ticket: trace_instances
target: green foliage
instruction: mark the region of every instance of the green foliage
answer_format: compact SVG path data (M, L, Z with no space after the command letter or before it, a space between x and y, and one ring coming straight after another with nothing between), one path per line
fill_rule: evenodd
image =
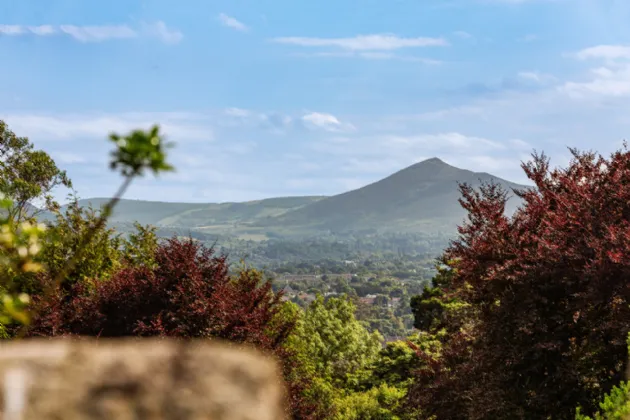
M471 311L471 306L456 296L450 296L445 292L450 285L453 277L457 272L456 261L447 261L446 264L438 264L436 268L437 272L436 276L432 280L432 287L426 287L421 294L412 298L410 304L414 317L414 325L418 330L434 333L446 327L451 331L455 331L462 327L462 323L455 320L466 319L466 311Z
M0 223L0 255L2 259L0 283L1 302L0 321L6 333L4 326L16 321L26 325L30 321L27 306L30 299L24 291L43 294L42 299L54 293L56 287L63 284L68 289L79 280L103 278L115 270L120 262L120 239L112 236L112 231L103 228L116 203L125 192L133 178L149 170L156 174L173 169L166 162L164 149L171 145L165 145L156 125L148 132L137 130L125 137L113 134L109 137L118 147L112 154L111 168L120 170L126 178L115 197L106 204L98 216L94 212L81 209L76 201L68 207L65 217L58 211L58 204L52 199L51 190L60 184L71 188L71 183L64 172L58 169L54 161L44 151L36 151L27 138L19 137L9 130L4 122L0 120L0 192L6 199L2 203L4 219ZM44 202L45 208L56 213L57 221L47 233L43 247L39 241L44 227L23 222L33 216L31 201L40 199ZM137 236L132 237L126 250L132 256L134 247L141 251L151 246L151 231L140 230ZM43 268L41 262L45 263L47 270L44 276L50 280L41 291L37 286L45 284L37 281L33 274Z
M48 268L47 272L51 279L56 278L65 268L70 260L80 252L80 257L77 259L75 269L65 275L63 281L68 287L80 281L102 279L108 279L121 265L121 249L123 242L113 229L94 229L99 220L99 214L96 210L80 208L76 201L67 206L65 214L57 213L56 223L51 224L47 232L47 237L41 253L41 261L45 262ZM92 235L91 240L85 244L84 239L88 234Z
M166 162L166 158L165 149L172 147L172 143L165 143L159 132L159 128L157 125L152 127L149 131L135 130L126 136L121 136L115 133L110 134L109 139L116 144L117 148L112 153L112 159L110 163L111 170L119 170L124 177L129 177L142 176L146 170L150 170L156 175L163 172L172 171L174 168Z
M312 303L296 327L296 331L292 339L299 341L304 348L307 356L320 376L338 387L345 388L356 388L369 377L369 369L377 358L382 338L378 332L369 333L354 316L354 305L345 298L332 298L325 302L322 296L318 296L316 300Z
M28 138L16 136L8 127L4 121L0 120L0 193L6 198L11 200L11 205L3 210L7 215L7 219L12 223L17 224L30 219L41 210L56 210L58 206L51 193L54 188L58 186L73 187L65 171L60 170L50 156L44 151L36 150ZM43 209L38 209L35 204L43 205Z
M394 341L388 343L380 352L377 361L374 366L370 381L376 385L387 384L405 389L410 385L413 380L413 372L421 366L421 361L415 351L404 341Z
M627 420L630 416L630 383L626 382L622 382L619 386L614 386L610 393L605 396L603 401L599 404L601 411L595 414L593 418L582 414L580 408L577 409L575 420Z
M101 208L99 216L93 220L86 232L81 236L74 253L66 262L62 269L56 274L53 282L49 285L47 293L51 293L51 289L65 282L67 277L71 275L85 254L89 252L88 246L94 238L100 235L112 213L113 209L124 194L134 178L142 175L149 169L156 175L162 172L174 170L167 162L164 149L170 147L170 144L165 144L164 140L160 134L158 126L154 126L150 131L134 130L128 135L123 137L117 134L110 134L110 140L116 143L117 148L112 153L112 159L109 166L115 170L119 170L125 179L114 197ZM80 208L76 202L75 207Z
M338 419L400 419L394 413L399 410L406 395L406 385L410 379L415 353L403 343L391 344L381 351L381 338L377 332L370 334L354 316L354 305L346 298L331 298L326 301L320 295L305 311L291 303L286 303L282 313L282 317L297 317L296 327L288 340L288 347L298 359L299 374L311 379L311 386L306 392L307 398L318 402L328 414L327 418ZM386 371L397 365L397 372L389 376ZM398 379L390 383L386 382L394 377Z
M603 401L599 403L600 411L594 414L594 417L587 416L581 413L581 407L577 407L575 420L628 420L630 417L630 382L626 381L622 381L618 386L614 386L610 392L604 396ZM630 334L629 334L626 342L630 356Z
M29 222L22 222L16 226L15 221L9 217L0 220L0 328L0 338L7 334L4 325L15 320L23 324L28 323L29 319L26 308L30 300L28 295L21 291L17 279L21 276L33 274L41 270L42 266L36 260L41 248L40 239L46 227ZM0 208L10 209L12 205L8 200L3 200L0 204Z
M143 266L151 268L155 266L154 256L159 244L158 238L156 234L157 227L147 226L143 226L138 223L134 224L136 231L130 233L128 238L124 243L123 255L126 262L133 266Z
M382 384L367 391L351 393L345 396L338 398L337 402L338 412L334 418L341 420L397 420L402 419L394 413L398 408L405 395L405 391L385 384Z

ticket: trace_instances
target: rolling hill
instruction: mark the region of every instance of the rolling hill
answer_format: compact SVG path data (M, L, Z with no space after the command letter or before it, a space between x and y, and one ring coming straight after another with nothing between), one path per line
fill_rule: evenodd
M267 226L280 225L286 229L310 231L356 232L365 231L394 232L427 232L439 230L451 230L465 218L466 214L457 201L460 197L458 182L465 182L477 187L483 182L493 181L502 184L506 189L526 187L496 177L486 173L477 173L452 167L436 157L413 165L379 181L361 188L315 202L307 206L286 213L271 220L266 220ZM507 213L511 214L516 208L518 204L517 198L511 198L508 202Z
M159 226L194 228L205 228L216 225L220 226L254 221L260 218L279 216L288 211L294 210L322 199L325 197L307 196L305 197L290 197L274 198L238 203L179 203L122 199L118 204L110 220L113 223L127 223L136 221L142 224L149 224ZM109 198L92 198L78 201L81 206L99 208L107 202Z
M134 222L172 228L188 229L206 233L263 239L271 237L296 237L326 234L405 232L424 233L439 232L454 232L455 227L465 218L465 212L458 203L459 193L458 182L465 182L477 187L482 182L494 181L508 188L526 188L486 173L478 173L453 167L437 158L432 158L413 165L376 182L358 189L330 197L316 196L275 198L239 203L206 204L202 203L174 203L133 200L122 200L116 209L111 222L118 225ZM81 200L80 205L98 207L105 202L104 198ZM516 197L508 202L507 214L513 212L519 204Z

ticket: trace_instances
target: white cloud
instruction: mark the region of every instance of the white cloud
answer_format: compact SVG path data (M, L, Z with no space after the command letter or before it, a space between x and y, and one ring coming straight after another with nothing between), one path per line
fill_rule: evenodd
M575 57L581 60L594 59L606 59L610 60L623 59L630 59L630 46L620 45L600 45L592 47L586 48L576 53Z
M630 47L622 45L600 45L580 50L572 56L579 60L597 60L604 61L606 65L590 69L591 79L583 81L568 81L559 88L560 91L569 95L574 98L583 98L588 96L597 95L613 97L619 97L630 96Z
M301 119L307 128L315 128L333 132L350 131L355 129L352 124L340 122L338 118L331 114L315 112L311 112L301 117Z
M224 126L233 127L235 126L254 127L262 128L278 134L283 134L286 130L292 126L293 120L291 116L282 113L274 112L260 112L239 108L234 107L223 110L223 115L227 117L220 120L219 123Z
M249 31L249 27L243 23L234 18L223 13L219 14L219 19L222 24L227 27L234 29L238 31L245 32Z
M335 47L352 51L390 51L404 48L438 46L449 46L449 42L442 38L417 37L415 38L404 38L389 34L375 34L373 35L360 35L350 38L326 38L304 37L286 37L274 38L272 41L277 43L295 45L305 47Z
M126 114L82 114L64 115L42 114L1 114L0 118L6 122L14 132L33 138L37 143L52 142L63 140L67 141L80 140L103 140L104 145L109 132L114 131L122 134L138 128L146 129L157 123L159 124L163 133L171 140L176 142L197 141L209 141L213 139L213 132L208 121L204 121L202 117L194 114L176 113L128 113Z
M98 42L113 39L127 39L137 37L137 32L126 25L106 26L86 26L64 25L59 26L60 31L72 37L81 42Z
M165 23L161 21L157 21L157 22L150 24L145 23L143 26L144 33L148 35L156 38L167 44L176 44L180 42L183 38L183 34L179 31L168 28Z
M7 25L4 24L0 25L0 33L1 35L5 35L12 36L21 35L27 32L28 28L25 27L20 25Z
M36 35L42 36L53 35L56 31L55 27L51 25L42 25L38 26L30 26L26 28L32 33Z
M40 36L46 36L63 35L68 36L80 42L86 43L93 42L101 42L109 40L118 40L138 38L143 35L156 38L165 43L174 44L180 42L183 36L179 31L169 29L164 22L159 21L152 23L144 23L139 31L127 25L92 25L88 26L70 25L60 25L56 26L52 25L28 26L24 25L0 25L0 35L17 36L31 35Z

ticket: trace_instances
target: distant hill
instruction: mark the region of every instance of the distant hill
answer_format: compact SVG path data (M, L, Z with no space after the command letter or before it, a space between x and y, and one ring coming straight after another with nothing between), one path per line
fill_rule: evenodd
M479 173L452 167L436 157L413 165L370 185L331 197L316 196L275 198L239 203L206 204L202 203L176 203L130 200L121 200L114 213L111 222L116 225L127 224L136 221L157 226L188 229L210 234L231 235L257 240L278 237L315 236L323 234L406 232L415 233L454 232L455 227L463 221L466 214L457 201L460 197L458 182L465 182L477 187L483 182L492 181L503 185L509 192L511 188L521 189L527 187L507 181L486 173ZM81 205L97 208L107 202L105 198L81 200ZM513 197L508 203L507 213L511 214L520 203Z
M286 229L311 231L326 230L337 232L351 231L408 232L428 232L440 230L452 230L465 219L466 213L458 202L460 195L457 182L464 182L477 187L483 182L493 181L503 185L509 192L511 188L521 189L526 187L499 178L486 173L477 173L452 167L436 157L413 165L377 182L358 189L324 199L266 221L268 226L279 225ZM507 213L511 214L519 204L516 197L508 201Z
M305 197L291 197L275 198L239 203L179 203L122 199L118 204L110 220L113 223L128 223L137 221L142 224L149 224L159 226L194 228L205 228L217 225L221 226L244 222L251 222L260 218L278 216L288 211L297 209L320 200L325 197L310 196ZM99 208L107 202L109 198L92 198L79 201L80 206L85 207Z

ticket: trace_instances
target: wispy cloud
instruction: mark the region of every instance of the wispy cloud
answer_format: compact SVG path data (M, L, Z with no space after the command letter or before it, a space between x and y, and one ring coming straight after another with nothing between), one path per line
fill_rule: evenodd
M442 64L442 61L438 60L421 57L397 54L389 52L375 51L336 51L330 52L303 52L291 54L296 57L315 58L358 58L368 60L393 60L407 62L412 62L421 63L429 65L437 65Z
M336 132L351 131L355 129L354 125L347 123L342 123L338 118L331 114L315 112L311 112L301 117L301 119L307 128L323 129L327 131Z
M180 42L183 38L183 34L177 30L169 29L164 22L158 21L152 24L143 24L143 33L156 38L167 44L176 44Z
M630 47L625 45L599 45L581 50L571 56L579 60L597 60L604 61L605 66L595 67L590 70L590 79L583 81L569 81L559 88L562 92L566 93L575 98L582 98L588 95L601 95L611 97L621 97L630 96Z
M213 139L213 133L209 122L204 116L190 113L150 113L98 114L27 114L23 113L7 114L0 114L0 119L6 121L14 131L34 138L37 142L48 143L62 141L71 141L79 139L88 140L104 139L110 131L124 133L137 128L147 128L158 122L165 135L175 142L200 141L209 141Z
M226 126L246 126L262 128L272 132L280 134L292 126L293 120L291 116L276 112L261 112L245 109L233 107L224 110L223 114L229 118L220 120L220 124Z
M223 13L221 13L218 18L221 23L225 26L234 29L238 31L245 32L249 31L249 27L235 18L227 15Z
M448 41L443 38L420 37L412 38L405 38L390 34L375 34L371 35L360 35L349 38L327 38L305 37L281 37L272 39L273 42L304 47L334 47L346 50L355 51L390 51L405 48L440 46L449 46Z
M575 57L581 60L594 59L605 59L609 60L624 59L630 59L630 46L622 45L599 45L597 46L591 47L578 51L575 55Z
M28 35L37 36L68 36L80 42L86 43L93 42L101 42L111 40L131 39L146 36L156 38L165 43L172 44L180 42L183 38L183 34L176 30L169 29L164 22L158 21L153 23L143 23L139 29L132 28L128 25L92 25L88 26L74 25L41 25L37 26L17 25L0 25L0 36L24 36Z
M87 26L65 25L59 26L59 31L81 42L99 42L112 39L123 39L134 38L138 36L137 32L126 25L106 26Z

